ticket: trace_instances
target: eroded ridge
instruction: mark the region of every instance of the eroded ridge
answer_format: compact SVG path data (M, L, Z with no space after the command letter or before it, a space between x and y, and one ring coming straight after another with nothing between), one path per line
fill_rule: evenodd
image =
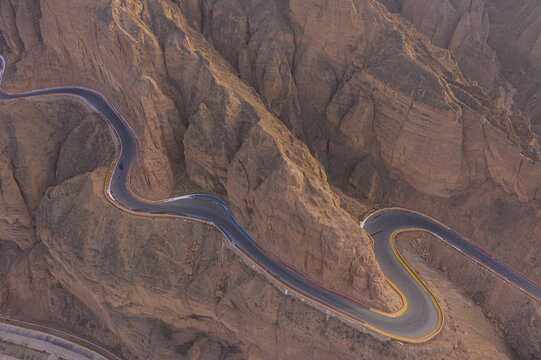
M394 246L394 238L400 231L419 230L430 232L440 239L499 275L535 298L541 300L541 288L449 228L433 219L418 213L403 209L385 209L369 215L361 224L374 238L376 258L389 282L402 295L404 306L400 311L391 314L367 306L323 287L274 258L259 246L233 217L225 203L217 197L201 194L196 194L155 201L146 200L136 195L130 188L130 176L138 148L137 135L122 116L109 102L103 94L84 87L58 87L31 91L26 93L14 94L0 91L0 101L54 95L74 96L82 100L105 119L114 132L118 148L105 182L105 196L115 205L129 212L150 216L169 216L205 222L218 228L237 250L248 258L266 274L289 288L293 293L311 300L321 306L387 337L409 342L424 342L436 335L443 326L443 315L439 303L422 281L402 258Z

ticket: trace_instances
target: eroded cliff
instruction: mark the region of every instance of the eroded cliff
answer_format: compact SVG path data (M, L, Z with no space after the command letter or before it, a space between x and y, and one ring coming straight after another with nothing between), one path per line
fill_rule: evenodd
M131 186L144 197L156 198L196 191L216 194L226 199L241 222L268 251L326 286L381 308L396 309L401 302L385 281L373 254L369 237L357 223L367 211L382 204L414 208L444 220L535 279L541 271L533 250L539 246L541 199L538 137L530 130L529 119L509 106L508 90L495 97L494 88L505 87L491 43L483 4L455 12L459 23L435 21L415 25L424 34L438 24L431 43L398 15L391 15L381 4L370 0L323 2L314 0L276 1L139 1L131 0L69 1L5 1L1 4L0 49L8 62L3 88L18 90L68 84L88 86L105 93L138 133L141 146ZM283 295L227 252L221 263L220 235L204 225L133 217L107 203L102 195L104 173L114 148L98 118L74 101L51 99L47 103L19 102L3 106L2 196L1 239L18 244L15 259L39 248L52 277L116 336L108 340L81 326L81 331L111 346L123 344L122 353L142 358L179 357L314 358L352 358L358 351L380 357L414 356L416 350L363 335ZM448 328L443 336L423 349L437 357L464 356L464 351L454 354L461 337ZM534 314L527 312L515 316L501 315L511 346L529 348L524 354L536 354L538 344L516 337L515 326ZM390 5L412 19L421 12L398 1ZM471 63L471 48L478 48L485 65ZM19 293L10 291L3 303L16 304ZM10 307L12 312L32 319L31 312ZM12 270L9 283L28 276ZM527 309L531 301L518 295L520 305ZM474 279L476 271L463 276ZM474 84L463 73L480 82Z
M485 0L440 0L436 1L414 0L399 0L395 1L381 0L391 11L399 13L410 22L436 46L449 49L463 72L473 80L477 81L486 88L496 103L510 111L519 110L528 115L535 131L539 134L541 130L539 121L540 109L538 101L541 75L539 58L541 25L540 17L541 7L537 1L523 0L511 3L504 0L489 1Z

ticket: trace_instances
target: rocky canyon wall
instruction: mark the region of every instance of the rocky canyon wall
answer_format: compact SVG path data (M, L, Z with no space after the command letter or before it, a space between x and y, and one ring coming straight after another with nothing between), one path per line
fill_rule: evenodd
M530 127L531 109L520 104L524 92L504 69L510 68L493 44L496 31L491 23L498 9L475 0L470 6L457 2L386 1L387 7L403 15L391 14L382 4L371 0L337 1L183 0L5 1L0 4L0 50L9 63L2 86L13 91L67 84L86 86L103 92L134 127L141 145L131 184L143 196L156 199L191 191L211 193L224 197L243 226L270 252L328 287L384 309L396 309L401 302L386 282L373 254L369 237L357 223L370 209L385 205L408 206L443 220L536 280L541 276L535 253L541 238L541 172L539 140ZM0 239L19 258L39 247L46 269L67 293L73 293L115 337L108 344L139 358L182 356L199 359L208 356L260 358L277 357L280 349L290 358L351 358L359 351L385 358L414 356L415 351L356 332L283 295L227 252L225 263L220 265L220 235L204 225L138 218L125 214L104 201L102 190L104 174L114 148L100 119L76 102L52 98L46 102L18 102L2 105ZM451 357L446 341L455 344L461 339L451 331L424 349ZM524 25L522 49L535 48L535 19L526 18ZM537 344L510 336L513 347L528 347L527 355L538 351ZM500 316L507 330L534 314L524 313L524 317ZM442 14L441 8L451 11L444 21L419 14ZM510 99L511 87L518 88L515 106ZM4 302L11 305L19 295L11 294ZM523 307L531 304L528 299L518 297ZM17 267L6 262L6 272Z
M419 0L401 0L399 1L381 1L392 12L399 13L410 22L436 46L449 49L463 72L473 80L477 81L486 88L495 102L511 111L519 110L528 116L531 120L534 131L539 134L541 130L539 121L540 109L538 100L541 77L539 56L541 25L540 17L541 6L537 1L521 0L516 2L479 0L470 1L454 0L429 1Z

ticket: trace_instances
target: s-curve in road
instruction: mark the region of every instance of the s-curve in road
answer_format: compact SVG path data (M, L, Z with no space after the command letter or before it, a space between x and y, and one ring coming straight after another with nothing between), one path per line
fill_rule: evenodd
M434 219L414 211L397 208L379 210L370 215L361 224L374 240L376 257L387 277L392 281L399 284L405 284L406 272L410 272L407 266L403 266L403 260L398 253L394 245L394 238L398 233L406 231L424 231L430 233L456 250L492 271L508 282L516 286L521 290L541 302L541 287L487 252L466 238ZM406 287L398 286L404 291ZM406 295L408 302L410 298Z
M93 90L80 87L60 87L32 91L20 94L0 93L0 101L51 95L68 95L80 98L105 119L114 131L118 146L117 155L111 167L105 183L105 195L114 204L126 210L144 215L165 215L202 221L217 227L232 244L268 275L296 293L342 316L388 337L410 342L421 342L429 339L439 332L443 323L443 315L437 301L421 281L400 257L393 245L395 230L418 228L434 233L444 241L460 249L503 277L509 276L509 281L531 293L534 297L539 298L539 288L525 283L525 279L506 266L493 266L491 259L479 255L476 246L456 246L467 241L439 223L421 215L397 209L374 213L363 222L364 227L372 234L375 241L376 256L387 278L402 296L404 305L400 311L390 314L366 306L348 297L326 289L278 260L261 248L236 221L222 200L208 195L191 195L159 201L147 201L134 194L130 188L130 175L138 147L137 136L128 123L103 95Z

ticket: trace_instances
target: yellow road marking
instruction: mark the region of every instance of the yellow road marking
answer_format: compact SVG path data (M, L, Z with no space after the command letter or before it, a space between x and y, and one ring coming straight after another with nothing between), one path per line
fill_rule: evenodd
M401 290L386 276L385 275L385 279L398 294L401 297L403 305L401 309L395 312L391 313L380 310L376 308L370 307L370 311L378 313L385 316L392 317L397 317L401 315L407 310L408 306L407 298L405 296Z

